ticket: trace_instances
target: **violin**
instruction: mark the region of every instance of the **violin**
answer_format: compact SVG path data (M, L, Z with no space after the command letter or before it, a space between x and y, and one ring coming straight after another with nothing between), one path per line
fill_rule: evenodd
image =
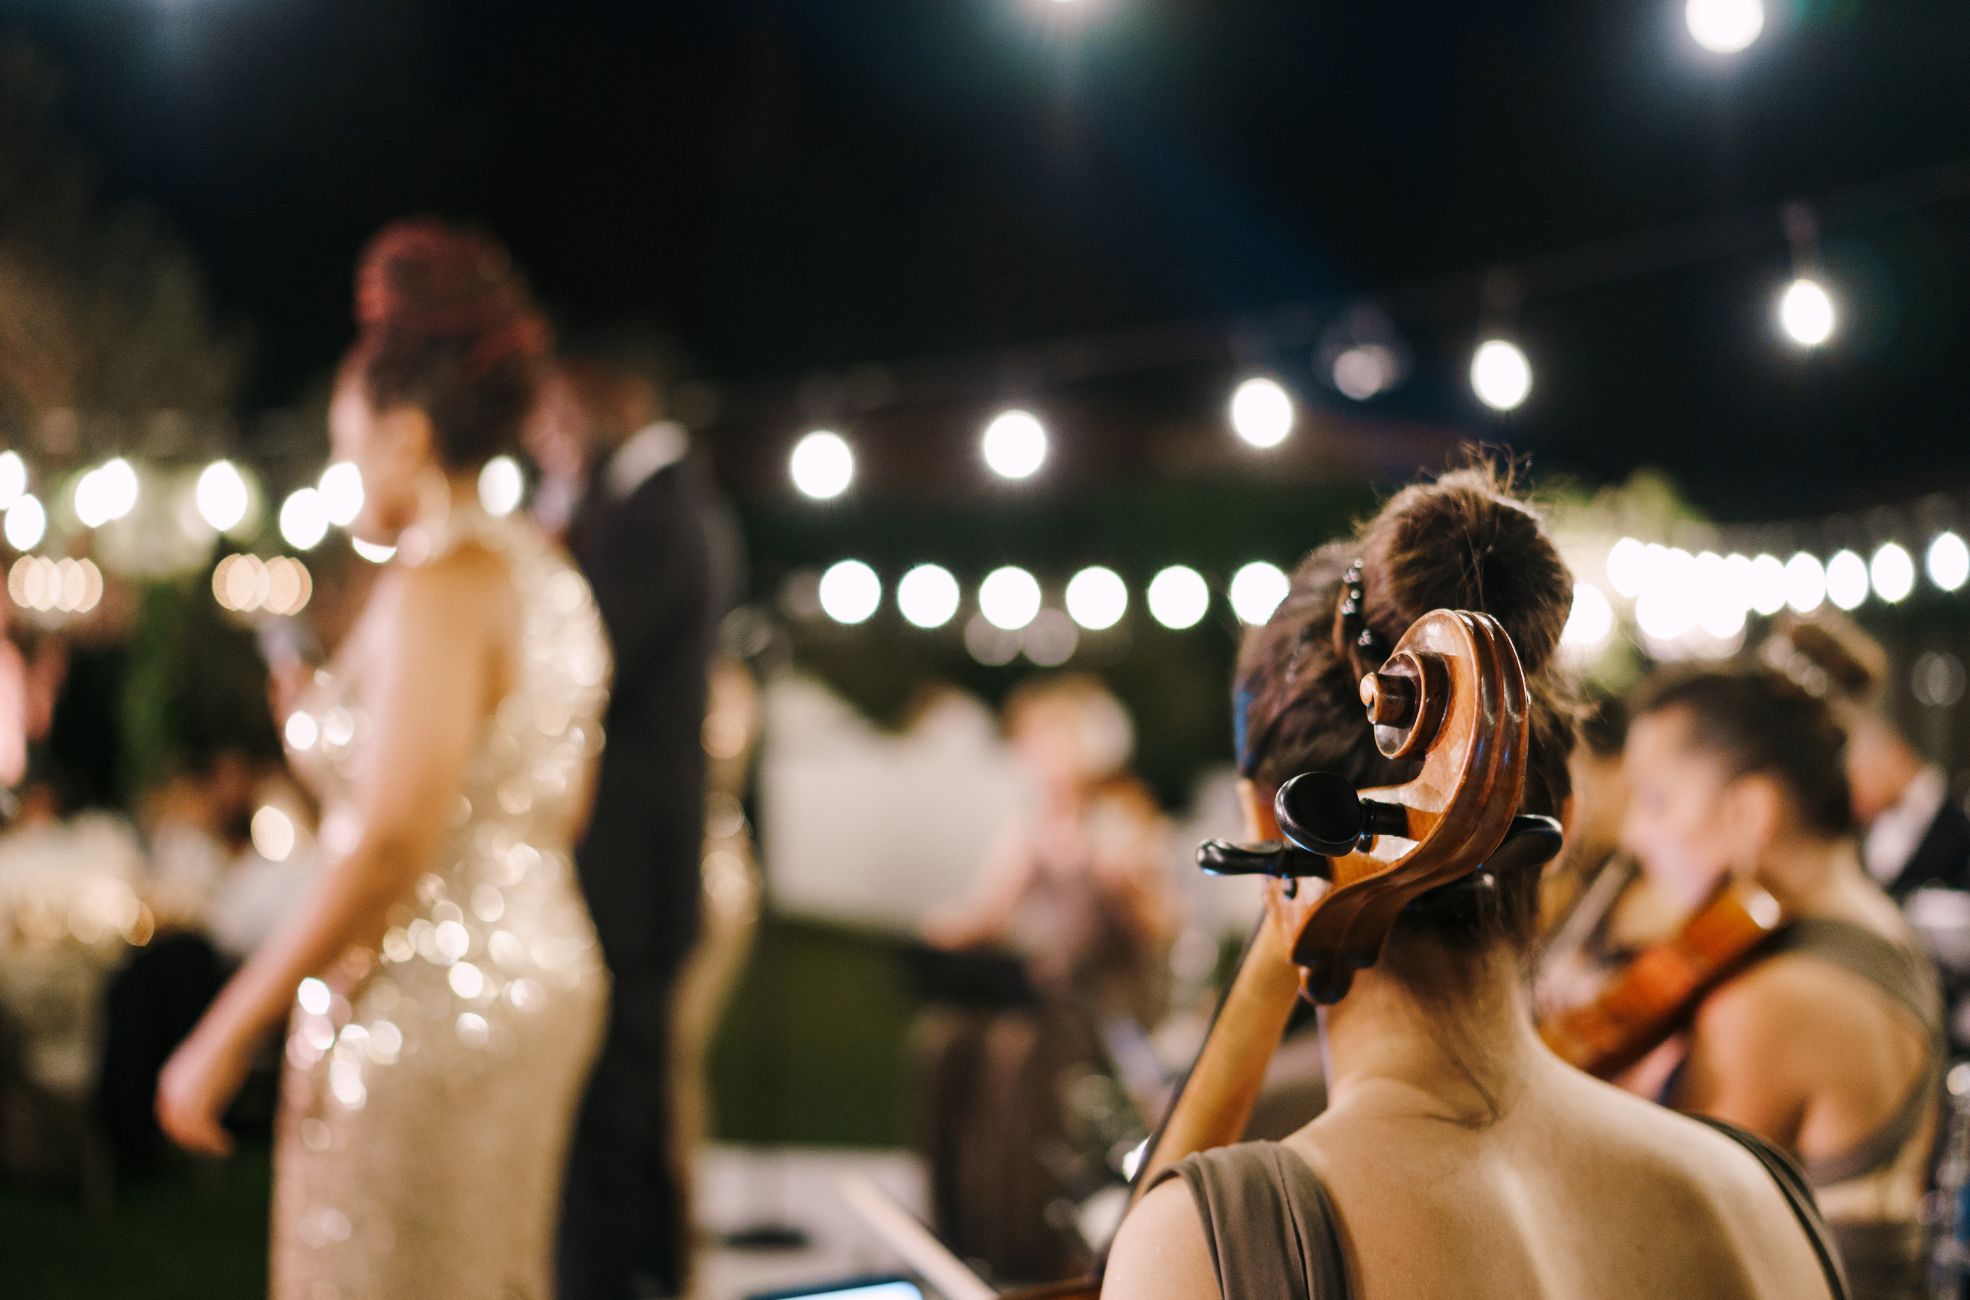
M1604 1080L1620 1074L1688 1025L1703 997L1737 969L1765 939L1784 924L1780 905L1769 893L1751 882L1727 877L1673 937L1643 950L1586 1004L1544 1018L1538 1028L1547 1045L1564 1060Z
M1527 737L1527 687L1517 652L1498 623L1483 613L1437 610L1414 622L1380 668L1361 679L1361 698L1381 754L1417 764L1414 776L1399 785L1356 790L1344 778L1319 772L1298 775L1280 787L1271 810L1280 838L1251 846L1209 841L1198 850L1198 865L1209 874L1265 877L1265 908L1193 1064L1144 1149L1130 1186L1130 1206L1172 1165L1196 1152L1240 1141L1261 1087L1262 1076L1300 996L1327 1005L1344 997L1356 972L1375 963L1401 910L1473 880L1490 884L1497 873L1543 864L1560 849L1559 825L1551 818L1516 815L1523 794ZM1100 1264L1092 1277L1015 1293L1021 1300L1092 1300L1100 1291Z

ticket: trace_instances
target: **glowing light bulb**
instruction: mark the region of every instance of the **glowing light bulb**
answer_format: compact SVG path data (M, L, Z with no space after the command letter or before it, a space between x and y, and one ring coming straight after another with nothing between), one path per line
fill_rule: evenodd
M1172 630L1185 630L1195 626L1202 620L1209 608L1209 589L1201 575L1187 566L1171 566L1157 573L1147 588L1147 602L1151 615L1163 626Z
M283 538L290 546L303 551L311 550L323 540L327 533L329 522L325 500L315 487L302 487L289 495L283 503L278 520L279 529Z
M27 552L39 545L45 536L47 520L45 509L37 498L30 494L23 494L5 511L4 534L8 544L18 551Z
M988 466L1001 477L1010 480L1024 480L1035 474L1043 465L1048 453L1048 438L1045 428L1037 418L1029 412L1015 409L1003 412L994 418L986 428L982 441L982 454Z
M360 470L351 462L336 462L326 467L319 481L319 491L328 523L338 527L348 527L360 515L365 497Z
M1493 338L1480 344L1473 356L1470 371L1470 379L1474 392L1488 407L1501 412L1511 411L1522 405L1529 395L1532 384L1532 373L1529 359L1521 348L1513 342Z
M1826 570L1821 562L1810 553L1802 552L1794 555L1785 565L1786 604L1795 612L1802 614L1810 613L1822 604L1827 594Z
M1775 556L1761 553L1751 561L1749 576L1750 606L1763 616L1774 615L1787 605L1787 566Z
M1271 378L1255 377L1244 380L1237 386L1231 399L1229 413L1234 431L1241 440L1254 448L1265 449L1276 447L1286 439L1294 427L1296 415L1293 399L1283 386Z
M1590 582L1575 582L1572 608L1562 633L1561 644L1565 651L1576 657L1589 657L1603 649L1612 637L1615 624L1614 610L1607 596L1600 587Z
M519 507L525 492L524 475L518 463L510 456L501 455L488 460L481 470L477 486L481 507L493 517L506 517Z
M897 605L904 618L914 626L925 629L935 629L948 624L955 615L960 603L960 589L955 577L947 570L935 564L921 564L904 573L897 586Z
M1849 612L1865 602L1868 594L1869 577L1866 563L1854 551L1843 549L1829 559L1825 567L1826 597L1839 609Z
M1093 565L1075 574L1066 587L1065 602L1068 614L1081 627L1090 631L1102 631L1114 627L1126 614L1129 601L1128 590L1122 578L1111 569Z
M798 491L812 500L831 500L843 494L853 483L856 465L853 449L840 435L826 430L817 430L807 434L796 443L789 458L789 474Z
M1241 567L1233 576L1228 591L1230 602L1237 617L1248 626L1259 626L1267 622L1290 590L1290 580L1283 570L1269 562L1257 561Z
M217 532L225 533L238 526L246 516L250 502L248 485L237 467L224 459L208 465L201 473L196 483L195 498L199 512L204 521Z
M1784 334L1801 347L1813 348L1825 343L1833 334L1837 321L1836 307L1828 291L1814 279L1803 277L1793 280L1780 295L1777 310L1778 320Z
M8 509L27 491L27 469L23 458L13 450L0 451L0 512Z
M1970 544L1953 531L1945 531L1934 538L1926 552L1925 566L1932 583L1945 592L1954 592L1962 588L1970 578Z
M867 621L876 611L880 604L882 589L880 580L872 568L859 560L843 560L831 566L821 576L818 593L823 611L833 620L844 625L857 625Z
M1898 603L1912 593L1915 582L1915 568L1913 560L1908 551L1897 543L1889 542L1876 549L1869 565L1869 575L1874 591L1887 603Z
M1762 0L1688 0L1685 12L1686 22L1691 35L1702 48L1717 54L1734 54L1748 48L1762 32L1765 16Z
M1038 614L1041 603L1041 593L1037 580L1028 572L1015 566L1006 566L993 571L981 582L978 597L980 611L991 625L1003 631L1018 631L1028 626Z

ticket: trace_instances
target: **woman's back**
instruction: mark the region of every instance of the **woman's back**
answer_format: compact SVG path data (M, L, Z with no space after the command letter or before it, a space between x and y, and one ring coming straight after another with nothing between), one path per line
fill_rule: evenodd
M1499 1098L1503 1116L1488 1124L1453 1112L1433 1093L1392 1080L1367 1081L1319 1119L1279 1145L1274 1177L1289 1204L1270 1217L1247 1203L1217 1221L1198 1197L1213 1179L1192 1168L1151 1192L1128 1221L1109 1272L1109 1294L1155 1299L1270 1294L1281 1266L1311 1300L1333 1300L1319 1279L1334 1266L1317 1228L1325 1195L1351 1300L1428 1296L1649 1300L1671 1295L1688 1300L1790 1300L1835 1295L1813 1236L1769 1167L1737 1140L1694 1120L1674 1115L1548 1060L1533 1064L1515 1098ZM1259 1165L1246 1160L1243 1172L1220 1167L1214 1179L1250 1183ZM1238 1147L1203 1159L1239 1162Z

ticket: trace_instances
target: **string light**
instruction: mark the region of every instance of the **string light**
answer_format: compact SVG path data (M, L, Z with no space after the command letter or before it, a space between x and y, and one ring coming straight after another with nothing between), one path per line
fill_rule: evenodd
M1079 648L1079 634L1073 621L1068 615L1058 609L1042 609L1023 633L1021 640L1022 648L1029 661L1041 668L1057 668L1067 663Z
M22 552L31 551L41 543L46 533L47 518L45 509L37 498L30 494L22 494L6 511L3 531L8 544L14 549Z
M1336 389L1352 400L1367 401L1392 387L1400 376L1401 364L1397 354L1390 348L1378 343L1360 343L1342 350L1334 359L1331 369L1331 380Z
M1574 658L1587 658L1600 652L1611 640L1615 624L1615 612L1606 594L1594 583L1581 581L1575 584L1572 607L1561 637L1562 648Z
M983 457L993 472L1003 478L1016 481L1028 479L1038 471L1045 462L1049 449L1047 433L1041 422L1028 411L1014 409L1000 413L987 426L981 443Z
M1837 320L1835 305L1828 291L1817 281L1809 277L1801 277L1792 281L1780 295L1777 308L1778 321L1783 332L1793 343L1806 348L1815 348L1825 343L1833 335Z
M1824 602L1827 592L1826 570L1817 557L1805 552L1800 552L1787 561L1785 568L1786 604L1797 614L1809 614Z
M353 524L361 512L365 497L360 470L351 462L337 462L329 465L322 473L318 486L322 504L328 523L345 528Z
M1472 356L1470 379L1474 392L1484 404L1499 412L1509 412L1521 406L1529 395L1532 384L1532 372L1528 357L1518 345L1508 340L1492 338L1481 343Z
M1101 566L1092 566L1077 572L1067 585L1065 592L1066 609L1073 621L1088 631L1105 631L1119 623L1126 613L1129 601L1127 585L1120 576L1111 569Z
M525 490L524 475L517 461L510 456L502 455L491 458L483 467L478 479L477 490L482 508L497 519L511 515L523 501Z
M116 457L82 476L75 488L74 501L77 517L86 527L95 528L125 517L133 511L140 497L140 483L133 466L124 457Z
M12 450L0 451L0 511L6 511L25 494L27 486L27 469L24 461L18 453Z
M297 836L293 821L284 811L271 805L264 805L255 812L250 823L250 838L255 851L263 858L272 863L286 862L294 850Z
M879 608L882 591L881 581L873 569L864 562L850 559L838 562L823 573L819 586L819 599L823 610L832 620L845 625L858 625L867 621Z
M1864 603L1868 595L1869 579L1867 564L1852 550L1843 549L1829 559L1825 567L1825 587L1827 599L1841 611L1851 611Z
M1775 615L1787 605L1787 572L1785 564L1773 555L1761 553L1752 560L1749 572L1749 600L1751 608L1763 616Z
M1154 576L1147 590L1147 603L1152 617L1165 628L1177 631L1186 630L1195 626L1203 619L1209 608L1209 589L1201 575L1187 566L1178 565L1165 568Z
M322 494L317 488L304 486L291 493L283 503L278 520L279 531L287 544L301 551L311 550L325 538L329 525L327 507Z
M1026 570L1013 566L1005 566L991 572L981 583L978 596L979 608L985 619L993 626L1003 631L1014 632L1026 628L1038 614L1041 602L1041 593L1037 580Z
M1258 626L1267 622L1290 590L1290 580L1283 570L1269 562L1257 561L1243 566L1234 574L1229 587L1229 598L1235 614L1244 624Z
M1933 539L1926 553L1925 566L1932 583L1941 590L1952 593L1961 589L1970 578L1970 547L1961 536L1952 531L1945 531Z
M397 548L393 545L374 543L353 535L350 539L352 549L359 557L370 563L380 565L390 562L396 554Z
M825 430L817 430L807 434L797 442L789 458L789 474L798 491L810 499L825 501L839 497L852 485L856 467L853 449L839 434Z
M1735 54L1749 47L1762 32L1765 20L1763 0L1688 0L1685 12L1686 23L1692 36L1702 48L1717 54Z
M935 564L920 564L905 573L897 585L897 605L904 618L914 626L928 630L943 627L954 618L961 600L960 589L956 579L947 569Z
M244 521L250 506L250 492L247 482L237 466L227 460L218 460L209 465L201 472L195 486L195 500L200 515L211 528L222 534L231 532Z
M1290 435L1297 418L1293 399L1283 386L1270 377L1252 377L1237 385L1230 402L1229 415L1233 430L1242 441L1255 448L1268 449L1278 446Z
M1902 602L1913 591L1915 580L1915 567L1910 553L1896 542L1887 542L1877 549L1869 564L1869 576L1875 593L1883 600L1891 604Z
M305 608L312 596L312 579L305 565L295 558L282 556L267 560L248 554L233 554L225 557L214 569L212 583L215 601L229 612L245 615L262 612L278 616L292 616Z

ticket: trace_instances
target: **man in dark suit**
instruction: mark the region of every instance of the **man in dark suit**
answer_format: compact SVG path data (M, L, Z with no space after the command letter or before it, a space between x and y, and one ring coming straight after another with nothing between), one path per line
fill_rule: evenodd
M654 387L644 378L604 364L568 360L551 381L529 435L529 449L544 474L535 511L549 531L561 532L595 592L615 653L615 677L591 822L577 850L577 865L613 982L610 1024L579 1115L570 1157L557 1256L558 1291L565 1300L638 1300L682 1294L691 1242L672 1115L672 1001L677 974L698 933L706 763L701 737L714 626L728 582L714 499L681 425L661 419Z

